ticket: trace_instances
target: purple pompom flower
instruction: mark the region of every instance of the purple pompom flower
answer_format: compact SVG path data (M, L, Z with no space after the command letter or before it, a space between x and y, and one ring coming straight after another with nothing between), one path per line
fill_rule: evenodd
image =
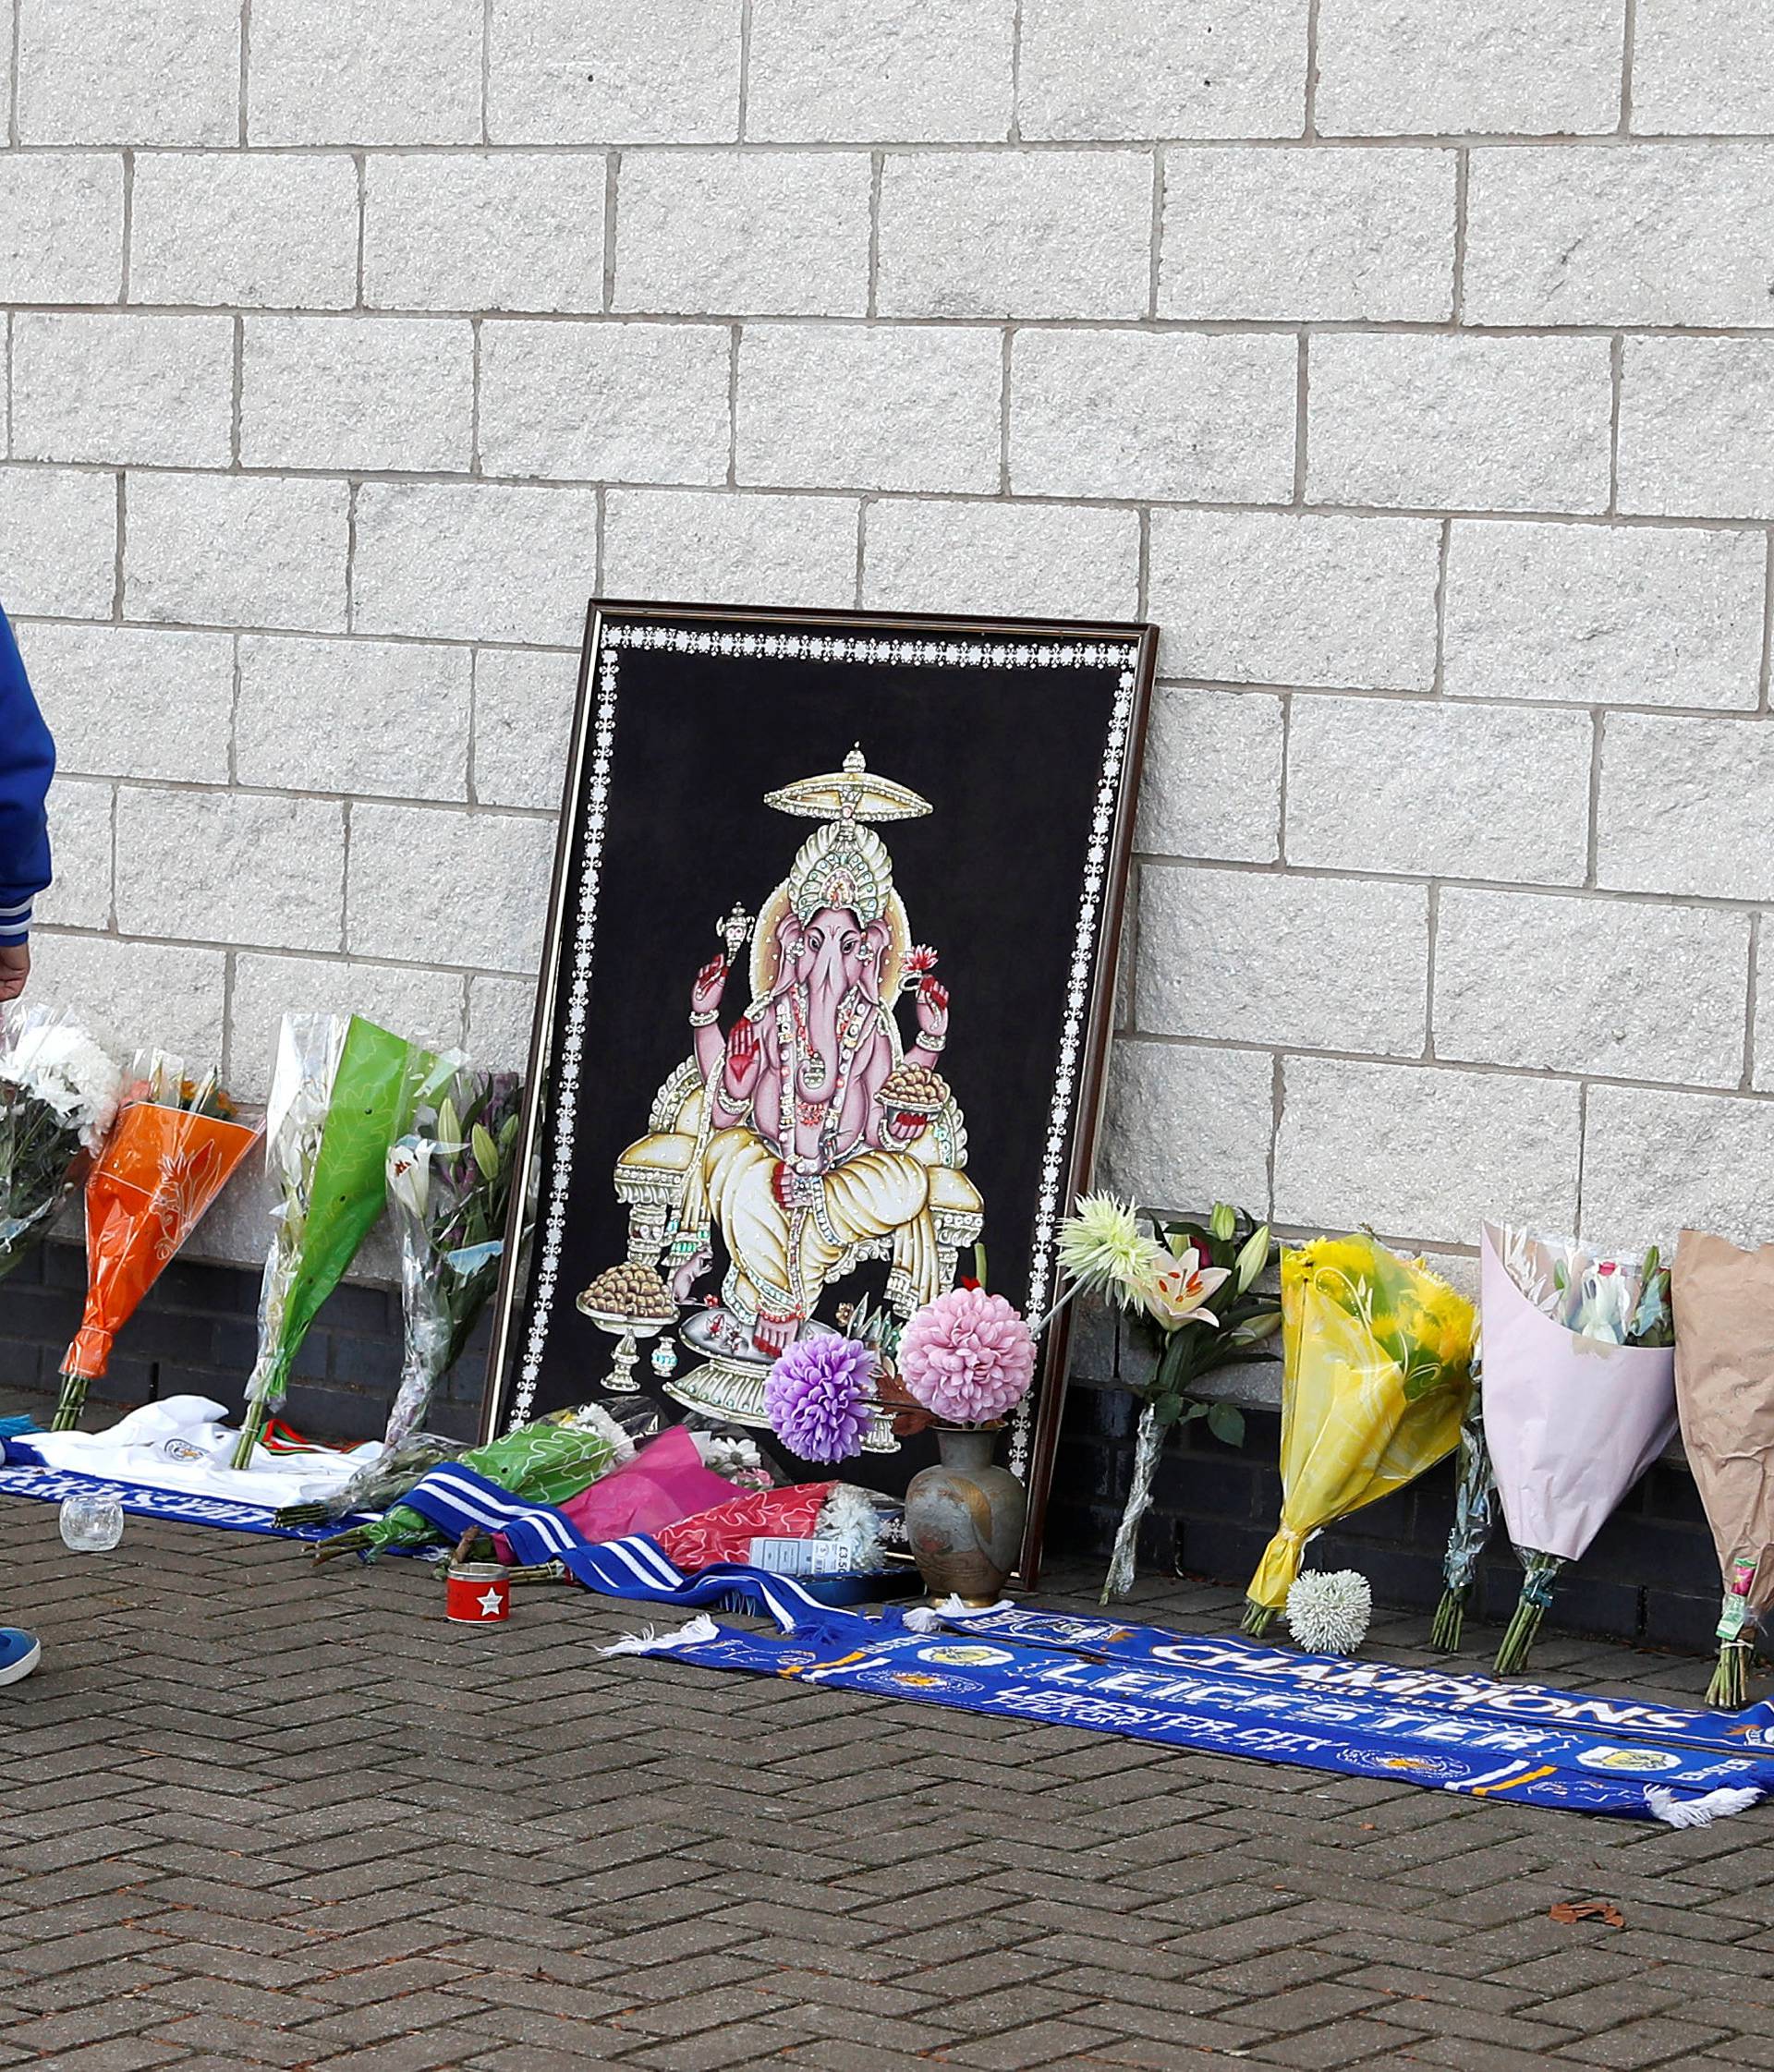
M766 1384L765 1409L772 1429L784 1444L804 1460L832 1464L858 1454L869 1425L875 1357L869 1346L839 1335L822 1335L798 1340L788 1347L772 1366Z

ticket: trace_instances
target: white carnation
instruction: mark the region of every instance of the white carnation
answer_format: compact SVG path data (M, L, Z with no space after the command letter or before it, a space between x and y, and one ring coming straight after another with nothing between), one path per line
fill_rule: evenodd
M857 1487L841 1483L835 1485L819 1515L815 1530L816 1538L836 1542L844 1547L850 1568L869 1571L882 1566L883 1558L881 1531L881 1513L869 1493Z
M1289 1588L1284 1614L1295 1642L1309 1653L1345 1654L1355 1652L1365 1639L1372 1614L1372 1595L1368 1581L1355 1570L1326 1572L1303 1571Z
M81 1027L60 1020L26 1020L3 1060L6 1075L49 1108L68 1126L78 1128L83 1148L96 1156L115 1119L121 1087L121 1069Z

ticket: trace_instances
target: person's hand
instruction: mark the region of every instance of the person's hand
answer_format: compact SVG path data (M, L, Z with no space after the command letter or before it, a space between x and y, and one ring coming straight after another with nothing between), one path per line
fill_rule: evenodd
M25 988L30 970L30 957L28 943L0 946L0 1005L18 998Z

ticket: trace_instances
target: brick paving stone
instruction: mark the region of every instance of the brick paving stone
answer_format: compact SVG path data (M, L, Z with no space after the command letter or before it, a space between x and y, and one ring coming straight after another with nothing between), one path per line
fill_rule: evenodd
M638 2040L630 2033L602 2023L593 2024L565 2020L525 2008L486 2007L463 2017L453 2033L470 2039L470 2048L480 2052L519 2046L542 2054L604 2055L630 2049Z
M1060 1979L1067 1988L1079 1987L1093 1999L1112 1999L1163 2012L1172 2017L1219 2013L1228 2006L1238 2007L1259 2002L1264 1995L1227 1993L1203 1981L1199 1976L1163 1978L1114 1972L1094 1966L1065 1967L1047 1975L1050 1981Z
M82 1971L33 1978L10 1988L9 1998L16 2007L46 2011L107 2001L118 1995L142 1990L176 1974L168 1969L127 1959L95 1966Z
M459 1999L441 1992L402 1992L395 1987L388 1997L318 2017L304 2023L299 2034L308 2041L310 2056L331 2054L342 2045L367 2045L456 2019L463 2012Z
M816 2072L924 2072L930 2061L927 2057L838 2039L820 2039L795 2048L789 2055L779 2062L816 2068ZM778 2060L759 2060L766 2064Z
M622 2017L621 2026L648 2037L680 2038L748 2020L756 2020L791 2003L779 1990L768 1990L761 1985L755 1987L726 1987L694 1993L639 2010L629 2011Z
M1265 2038L1291 2035L1373 2007L1383 1998L1378 1992L1340 1981L1321 1981L1310 1986L1266 1996L1242 2014Z
M917 1979L894 1972L892 1981L846 1977L823 1969L826 1953L816 1953L820 1969L808 1969L784 1966L772 1969L761 1983L770 1993L794 2003L813 2002L820 2005L849 2007L863 2013L912 2016L940 2001L945 2018L954 2022L962 2005L940 1993L920 1989ZM1018 2018L1033 2018L1034 2013L1054 2011L1051 2006L1031 2007L1026 2017L1017 2012L1033 1988L1010 1988L996 1996L1007 2007L1002 2027ZM1050 2000L1065 1996L1048 1995Z
M629 2005L646 2005L688 1993L729 1986L751 1984L771 1969L768 1958L754 1945L736 1945L725 1952L662 1965L645 1970L612 1977L609 1989L621 1993Z
M309 2062L314 2072L440 2072L458 2066L480 2044L480 2039L454 2030L428 2031L422 2035L383 2042L365 2048L353 2048L341 2054L313 2057Z
M876 2045L914 2054L930 2053L963 2039L935 2012L930 2019L881 2017L817 2003L806 2003L784 2014L764 2017L767 2025L778 2022L825 2038Z
M1263 2062L1300 2068L1298 2072L1336 2072L1336 2068L1354 2064L1396 2046L1396 2034L1377 2022L1358 2017L1333 2020L1278 2040L1265 2042L1254 2054Z
M1410 2030L1445 2035L1469 2037L1525 2051L1550 2052L1570 2042L1578 2032L1569 2026L1478 2009L1451 2002L1414 1997L1391 1999L1372 2008L1373 2018Z
M1098 2003L1098 1996L1078 1990L1069 1981L1065 1987L985 1985L974 1999L965 2000L943 1999L940 2003L941 2018L951 2028L979 2039L1061 2016L1086 2017Z
M187 2054L176 2045L134 2037L112 2039L68 2050L55 2051L40 2061L51 2063L58 2072L148 2072L148 2068L167 2064Z
M1511 1991L1520 1990L1524 2000L1535 2003L1555 1999L1629 1976L1644 1975L1644 1962L1622 1952L1616 1938L1604 1946L1557 1949L1511 1967L1501 1982Z
M467 2072L613 2072L618 2060L553 2049L536 2050L527 2046L511 2046L493 2050L462 2061Z
M1653 2017L1612 2028L1601 2034L1567 2043L1560 2054L1585 2064L1634 2072L1638 2068L1682 2061L1729 2036L1723 2025L1704 2026L1695 2022Z
M164 2019L164 2011L137 1997L123 2001L99 2004L63 2013L55 2013L24 2021L6 2030L6 2041L12 2049L47 2056L152 2029Z
M989 1973L990 1983L1001 1992L1014 1992L1019 1985L1063 1977L1067 1988L1075 1987L1086 1998L1094 1994L1100 1982L1077 1968L1063 1967L1024 1949L1002 1949L992 1954ZM982 1974L978 1959L963 1958L922 1965L911 1970L893 1966L884 1975L906 1980L927 1997L942 2000L948 2005L963 2005L982 1990ZM821 1956L821 1966L832 1965L831 1952ZM885 1964L888 1960L871 1952L873 1961Z
M1533 1995L1512 1982L1467 1980L1454 1975L1443 1975L1383 1963L1345 1973L1343 1983L1397 2000L1419 2000L1462 2007L1487 2014L1508 2012L1521 2008Z
M217 2014L198 2014L165 2022L152 2032L156 2041L177 2045L181 2051L200 2051L250 2064L261 2064L288 2068L310 2064L327 2047L265 2025L242 2022Z
M1260 2021L1246 2022L1241 2018L1179 2017L1175 2011L1146 2005L1113 1994L1100 1998L1079 2011L1076 2018L1111 2034L1158 2042L1210 2034L1218 2040L1216 2048L1245 2050L1263 2043L1267 2035ZM1240 2017L1251 2010L1236 2007L1233 2015Z
M634 1993L624 1987L603 1993L565 1986L551 1980L498 1974L480 1979L466 1979L450 1991L452 1998L504 2007L522 2007L556 2019L594 2022L634 2005Z
M1463 2037L1426 2037L1411 2042L1409 2052L1422 2063L1452 2068L1452 2072L1545 2072L1549 2061L1539 2054Z
M1660 1971L1623 1978L1558 1997L1537 2000L1530 2010L1534 2020L1553 2023L1582 2035L1593 2035L1632 2019L1665 2012L1682 2005L1689 1996L1680 1989L1670 1987Z
M770 2041L761 2041L759 2030L748 2026L703 2032L694 2037L657 2043L625 2054L624 2064L648 2067L650 2072L741 2072L751 2065L785 2063L787 2047L811 2038L812 2031L779 2021L773 2023Z

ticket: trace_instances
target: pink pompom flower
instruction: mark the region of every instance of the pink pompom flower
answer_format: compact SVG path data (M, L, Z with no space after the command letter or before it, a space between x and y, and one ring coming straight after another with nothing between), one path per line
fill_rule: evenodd
M900 1375L912 1397L945 1423L966 1425L993 1423L1021 1400L1030 1386L1035 1367L1035 1342L1024 1317L1002 1296L963 1286L918 1309L905 1327L899 1352Z

